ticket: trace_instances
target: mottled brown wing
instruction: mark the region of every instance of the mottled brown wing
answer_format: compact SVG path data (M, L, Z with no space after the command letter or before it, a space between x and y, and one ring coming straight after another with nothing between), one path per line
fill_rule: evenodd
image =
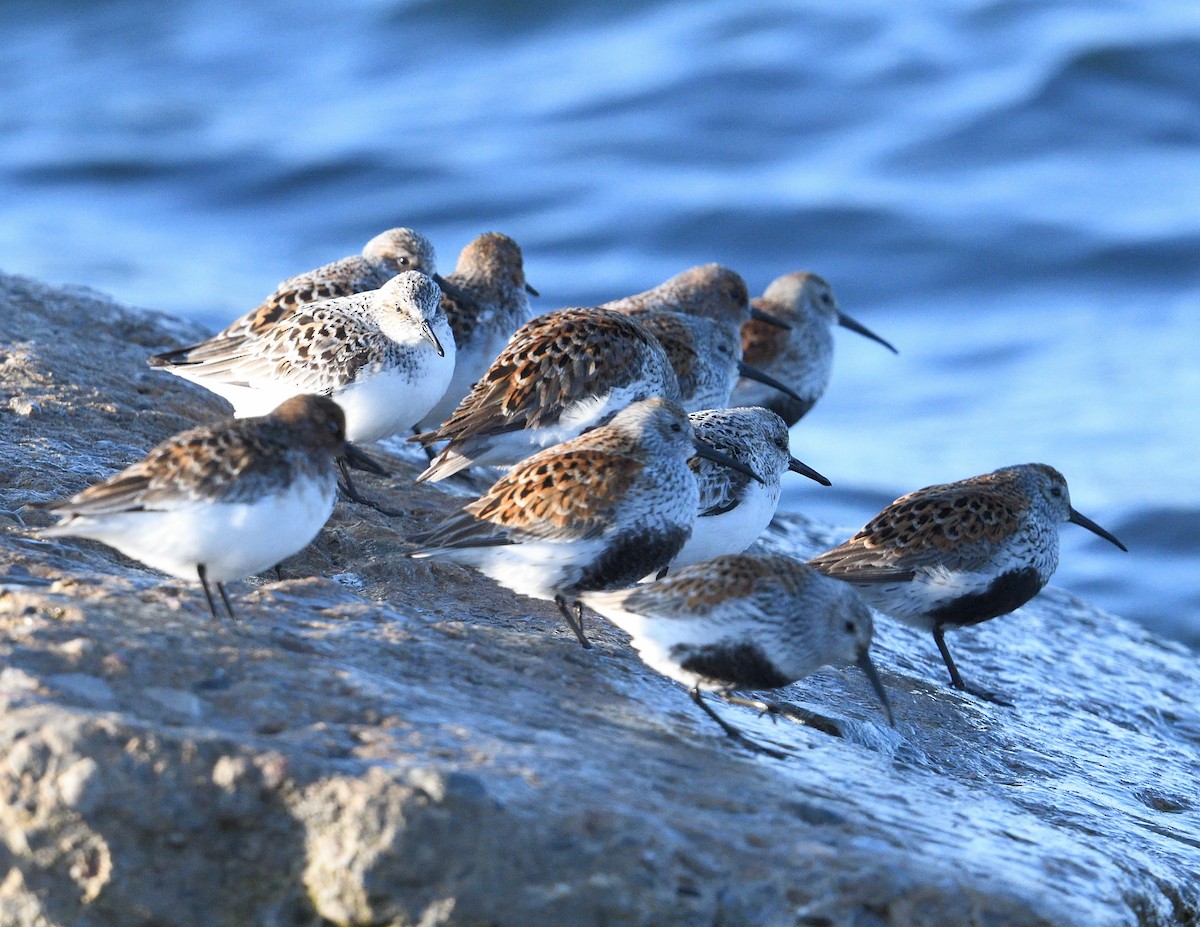
M260 334L298 307L314 302L351 295L380 287L390 278L391 272L373 265L360 256L351 256L285 280L251 313L226 330L233 333L243 330L255 335Z
M599 536L611 523L611 515L643 468L642 462L631 457L595 449L570 449L552 448L525 461L492 486L488 492L464 509L477 519L491 523L510 535L559 540L584 540Z
M788 343L789 331L763 321L752 319L743 323L741 327L743 362L760 369L765 369L782 354ZM764 312L771 312L770 304L760 298L751 301L752 306Z
M635 317L642 325L662 346L676 375L682 397L691 397L695 391L699 360L693 333L685 317L673 312L652 311L639 314Z
M828 575L856 582L908 581L922 568L940 564L950 569L970 569L985 562L993 547L1016 529L1020 520L1020 498L1015 493L997 492L997 486L974 481L928 487L894 501L847 542L808 561L810 565Z
M245 495L258 493L259 481L286 478L289 464L281 443L286 437L257 433L263 430L249 422L237 421L191 429L157 445L143 459L111 477L69 498L46 506L48 510L64 515L97 515L173 508L190 498L235 502ZM266 443L280 444L279 453L264 453Z
M421 437L424 444L499 434L554 422L565 406L601 391L601 387L613 388L628 382L641 371L643 353L651 343L649 334L635 322L618 313L593 308L560 310L535 318L517 330L505 348L442 427Z

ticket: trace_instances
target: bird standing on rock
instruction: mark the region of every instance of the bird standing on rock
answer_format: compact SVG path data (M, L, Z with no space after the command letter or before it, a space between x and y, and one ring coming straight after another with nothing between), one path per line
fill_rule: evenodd
M606 303L602 307L621 312L638 320L659 340L670 359L680 387L681 403L688 412L726 407L739 376L759 382L770 388L790 393L790 387L743 361L740 330L743 323L752 318L771 318L752 311L745 282L736 272L717 264L706 264L691 268L644 292ZM766 323L787 327L787 323L772 321Z
M409 429L422 418L447 389L454 367L455 347L436 282L421 272L407 271L391 278L380 289L305 305L256 333L247 329L236 335L219 335L198 344L152 357L149 363L220 395L233 405L236 417L262 415L290 396L306 393L331 395L345 411L348 440L358 443L375 441Z
M788 429L778 415L764 408L734 408L692 412L689 417L700 440L746 465L759 479L752 479L745 474L695 456L688 461L700 489L698 513L690 538L671 564L672 570L726 554L740 553L757 540L769 524L778 506L784 473L790 470L827 486L831 481L790 454Z
M1058 567L1059 525L1069 522L1082 526L1123 550L1127 548L1114 536L1072 508L1065 477L1047 464L1033 463L1004 468L954 483L930 486L896 499L848 541L807 561L809 565L827 575L852 584L869 604L905 623L932 631L955 688L968 691L944 641L945 629L972 625L1009 613L1037 595ZM974 693L990 699L989 693Z
M678 402L679 386L663 346L640 324L620 313L596 308L568 308L541 315L520 328L443 425L416 438L427 446L443 441L448 442L417 480L437 482L473 464L511 464L540 449L574 438L588 429L605 422L631 403L657 396Z
M700 492L686 462L696 452L743 471L747 468L697 441L690 420L677 404L661 399L647 399L623 408L608 423L521 461L482 496L443 523L410 539L420 547L408 556L450 559L474 567L516 593L555 602L584 648L590 646L583 631L579 593L628 585L668 565L684 544L692 529Z
M456 346L455 367L449 387L418 426L421 430L435 427L451 415L457 406L504 348L515 331L531 318L529 295L539 295L525 280L521 250L515 241L501 233L489 232L476 237L462 250L455 269L446 279L443 289L442 306L446 313Z
M779 689L829 664L857 664L868 678L891 721L891 707L869 654L873 631L871 613L853 590L786 556L735 554L692 565L664 579L628 589L584 592L581 601L630 634L640 657L649 667L685 685L694 702L720 725L728 735L759 750L765 749L719 717L702 699L701 691L716 691L731 701L734 689ZM786 708L768 703L766 709L792 715Z
M290 398L267 416L228 421L184 431L153 448L145 458L113 476L65 500L37 506L62 517L58 524L40 531L41 537L80 537L98 540L164 573L202 583L214 621L218 617L209 582L215 583L231 619L234 615L223 584L269 568L308 545L328 519L334 507L336 492L335 458L345 450L344 416L340 407L328 397L305 395Z

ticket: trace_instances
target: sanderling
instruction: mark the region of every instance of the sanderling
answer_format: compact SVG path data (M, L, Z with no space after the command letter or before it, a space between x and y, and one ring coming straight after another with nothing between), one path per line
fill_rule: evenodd
M1040 592L1057 567L1060 523L1079 524L1126 551L1117 538L1072 508L1065 478L1050 466L1033 463L1005 468L954 483L926 487L895 500L847 542L808 561L813 568L855 586L867 603L901 621L931 631L956 689L966 689L944 640L945 629L974 624L1009 613Z
M760 315L742 324L741 335L744 360L791 388L794 395L788 396L745 377L737 383L732 400L741 405L760 405L777 412L790 427L808 412L826 390L831 374L833 350L832 326L836 323L880 343L896 354L896 349L888 342L840 311L829 284L815 273L798 272L781 276L770 284L763 296L751 302ZM787 323L789 330L766 322L764 318Z
M739 274L718 264L706 264L691 268L644 292L603 304L602 308L623 312L637 319L661 342L673 366L680 386L681 403L688 412L726 407L739 376L760 382L767 386L790 393L788 386L743 361L740 328L752 315L747 288ZM764 324L787 325L773 320Z
M628 589L585 592L579 596L585 604L631 635L633 645L646 665L686 686L693 700L731 736L763 750L718 716L702 699L701 690L715 691L727 697L735 689L774 689L788 685L827 664L857 664L867 676L892 722L891 707L869 654L873 630L871 612L852 588L827 578L787 556L734 554L693 565L658 581ZM787 714L780 706L767 704L767 708Z
M151 357L150 363L217 393L233 405L238 418L263 414L289 396L305 393L331 395L345 411L347 438L353 442L371 442L409 429L427 413L449 384L454 366L454 341L441 302L438 284L421 272L407 271L391 278L377 290L306 305L288 314L257 334L221 335L192 346Z
M425 236L411 229L401 227L388 230L369 240L360 254L346 257L284 280L256 309L238 319L215 337L230 337L261 333L299 306L328 299L337 298L377 289L398 273L413 270L427 274L441 285L443 281L437 274L434 246Z
M419 437L427 446L440 441L449 442L417 480L439 481L472 464L511 464L537 450L577 436L635 401L658 396L678 402L679 388L669 360L658 341L637 322L620 313L592 308L569 308L538 316L520 328L443 426Z
M746 465L760 480L752 479L742 473L695 456L688 462L700 488L698 516L689 539L670 565L672 570L722 555L742 552L752 544L768 526L778 506L783 472L790 470L828 486L829 480L790 454L788 428L779 416L766 409L756 407L708 410L692 413L689 417L700 440Z
M515 331L529 320L531 313L528 295L538 295L526 282L521 251L516 242L501 233L489 232L476 237L461 251L455 271L446 278L449 285L466 294L470 301L444 294L443 303L456 344L455 368L449 387L419 425L422 430L436 427L450 415L504 348Z
M303 395L290 398L266 416L226 421L185 431L154 447L145 458L113 476L65 500L35 506L63 517L59 523L39 532L44 537L72 536L95 539L157 570L184 579L201 581L214 620L218 615L209 584L214 581L232 619L233 612L223 584L269 568L308 545L328 519L334 507L336 491L335 458L344 450L345 434L343 410L328 397Z
M700 492L686 462L693 453L705 454L744 471L744 466L697 441L690 421L677 403L649 398L622 409L607 423L566 442L550 447L517 464L481 497L438 526L410 539L421 547L409 556L446 558L469 565L519 594L555 601L583 646L589 646L582 628L580 592L627 585L668 565L690 535Z

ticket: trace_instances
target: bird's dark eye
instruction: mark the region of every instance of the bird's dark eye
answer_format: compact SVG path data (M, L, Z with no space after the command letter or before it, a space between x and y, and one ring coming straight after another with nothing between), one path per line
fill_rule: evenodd
M407 266L410 262L408 257L403 257L403 256L398 259L399 266Z
M1053 486L1050 491L1051 495L1056 498L1062 498L1063 493L1061 488L1057 486Z
M677 433L682 431L682 427L679 423L675 423L671 425L671 430Z
M856 633L856 628L854 622L850 621L846 621L844 626L844 630L848 633L852 635Z
M832 296L828 293L821 293L821 300L823 304L828 305L832 304Z
M331 433L336 434L339 432L340 428L339 424L336 419L331 419L327 421L326 426Z

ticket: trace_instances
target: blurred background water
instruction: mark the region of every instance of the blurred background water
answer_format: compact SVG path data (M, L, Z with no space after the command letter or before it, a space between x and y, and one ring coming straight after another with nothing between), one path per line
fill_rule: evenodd
M0 54L0 268L56 282L88 284L130 302L221 325L252 307L283 277L358 250L378 230L408 224L432 237L448 272L460 247L482 230L502 230L521 242L540 311L627 295L699 262L719 261L740 270L755 293L784 271L813 268L832 281L844 310L899 346L899 358L848 332L839 332L833 382L823 402L793 430L793 452L834 479L833 490L793 482L782 505L854 530L899 493L1019 462L1045 460L1067 474L1075 507L1119 535L1132 550L1126 556L1081 529L1065 526L1057 586L1200 646L1200 313L1200 4L1059 0L866 0L843 4L717 0L678 2L341 2L241 0L46 2L7 4Z

